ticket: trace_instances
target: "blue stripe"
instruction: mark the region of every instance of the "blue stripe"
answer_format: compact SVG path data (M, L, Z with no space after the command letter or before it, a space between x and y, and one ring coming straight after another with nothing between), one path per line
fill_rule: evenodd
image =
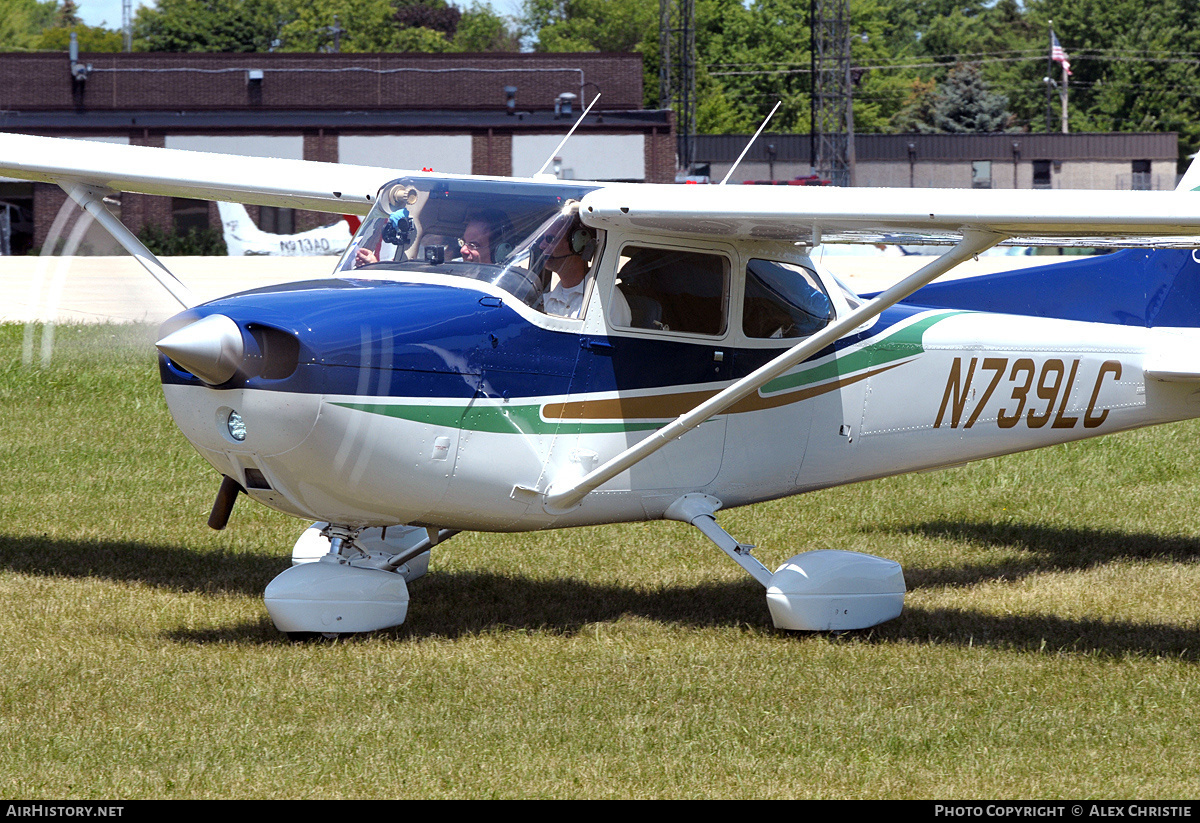
M244 388L359 396L467 399L474 397L533 398L583 392L635 391L729 382L752 372L786 348L740 349L714 343L613 336L594 338L539 328L507 306L470 289L419 283L320 281L226 297L176 316L168 325L175 328L207 314L224 313L244 328L249 324L269 325L294 334L301 342L300 365L292 375L275 381L241 374L220 388ZM896 305L865 333L850 336L814 356L815 360L882 334L917 310ZM197 380L160 357L160 373L164 383L198 384Z
M1155 250L1129 249L1097 257L1059 258L1061 262L992 275L935 283L916 292L907 302L933 308L951 308L1142 327L1200 327L1200 264L1195 261L1192 250Z

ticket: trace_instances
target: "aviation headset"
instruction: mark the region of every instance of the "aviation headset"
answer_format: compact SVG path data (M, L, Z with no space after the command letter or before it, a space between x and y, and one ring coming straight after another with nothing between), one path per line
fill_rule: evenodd
M572 252L579 255L589 262L596 249L596 236L593 230L581 224L570 231L569 246Z
M568 247L572 253L581 257L585 262L590 264L597 248L597 235L595 231L583 224L579 212L579 201L571 200L565 207L563 213L571 216L572 222L568 230Z

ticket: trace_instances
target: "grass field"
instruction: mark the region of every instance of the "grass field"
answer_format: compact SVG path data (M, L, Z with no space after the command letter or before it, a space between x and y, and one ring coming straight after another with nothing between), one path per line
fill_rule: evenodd
M901 561L910 590L902 617L866 633L789 634L772 629L761 588L692 529L669 522L520 535L462 535L435 551L431 574L413 584L408 624L391 631L334 643L293 644L274 631L261 600L262 588L287 565L291 545L305 524L241 500L225 533L204 526L218 479L175 429L165 409L145 335L116 327L58 327L50 366L23 366L21 326L0 326L0 796L7 798L677 797L881 798L1194 798L1200 795L1200 726L1192 718L1200 687L1199 427L1189 422L928 474L880 481L723 513L721 523L771 566L813 547L862 550Z

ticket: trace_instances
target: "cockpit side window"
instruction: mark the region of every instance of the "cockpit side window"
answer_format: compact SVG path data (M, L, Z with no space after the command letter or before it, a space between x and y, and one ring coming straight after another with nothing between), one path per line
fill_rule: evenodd
M628 325L637 328L718 336L725 333L729 288L729 263L727 258L720 254L631 245L622 248L616 285L629 304L631 319Z
M747 266L742 323L746 337L763 339L806 337L825 327L834 317L833 305L815 274L802 266L796 264L752 258Z

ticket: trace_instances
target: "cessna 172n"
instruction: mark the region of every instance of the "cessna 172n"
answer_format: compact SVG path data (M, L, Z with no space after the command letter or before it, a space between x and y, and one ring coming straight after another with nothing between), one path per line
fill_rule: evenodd
M1177 192L817 189L638 185L466 177L292 161L266 161L8 135L0 137L0 175L55 182L106 225L186 307L161 330L159 367L167 404L182 432L223 478L209 525L222 528L238 494L318 524L296 543L291 566L267 586L266 605L277 627L289 633L348 633L399 625L407 615L409 583L427 571L431 549L461 530L516 531L668 518L692 524L764 586L774 625L785 629L838 630L868 627L899 615L906 587L898 563L841 550L800 553L772 572L715 521L720 509L888 475L935 468L1200 415L1200 220L1200 172L1194 166ZM331 278L245 292L199 305L108 211L102 198L119 190L366 214ZM856 295L809 257L812 246L829 241L951 243L946 253L875 297ZM939 275L996 244L1071 243L1153 246L1006 274L930 285Z
M345 218L301 233L279 234L262 231L252 220L242 204L220 202L218 206L227 253L231 256L317 256L342 254L349 243L352 235L349 224Z

